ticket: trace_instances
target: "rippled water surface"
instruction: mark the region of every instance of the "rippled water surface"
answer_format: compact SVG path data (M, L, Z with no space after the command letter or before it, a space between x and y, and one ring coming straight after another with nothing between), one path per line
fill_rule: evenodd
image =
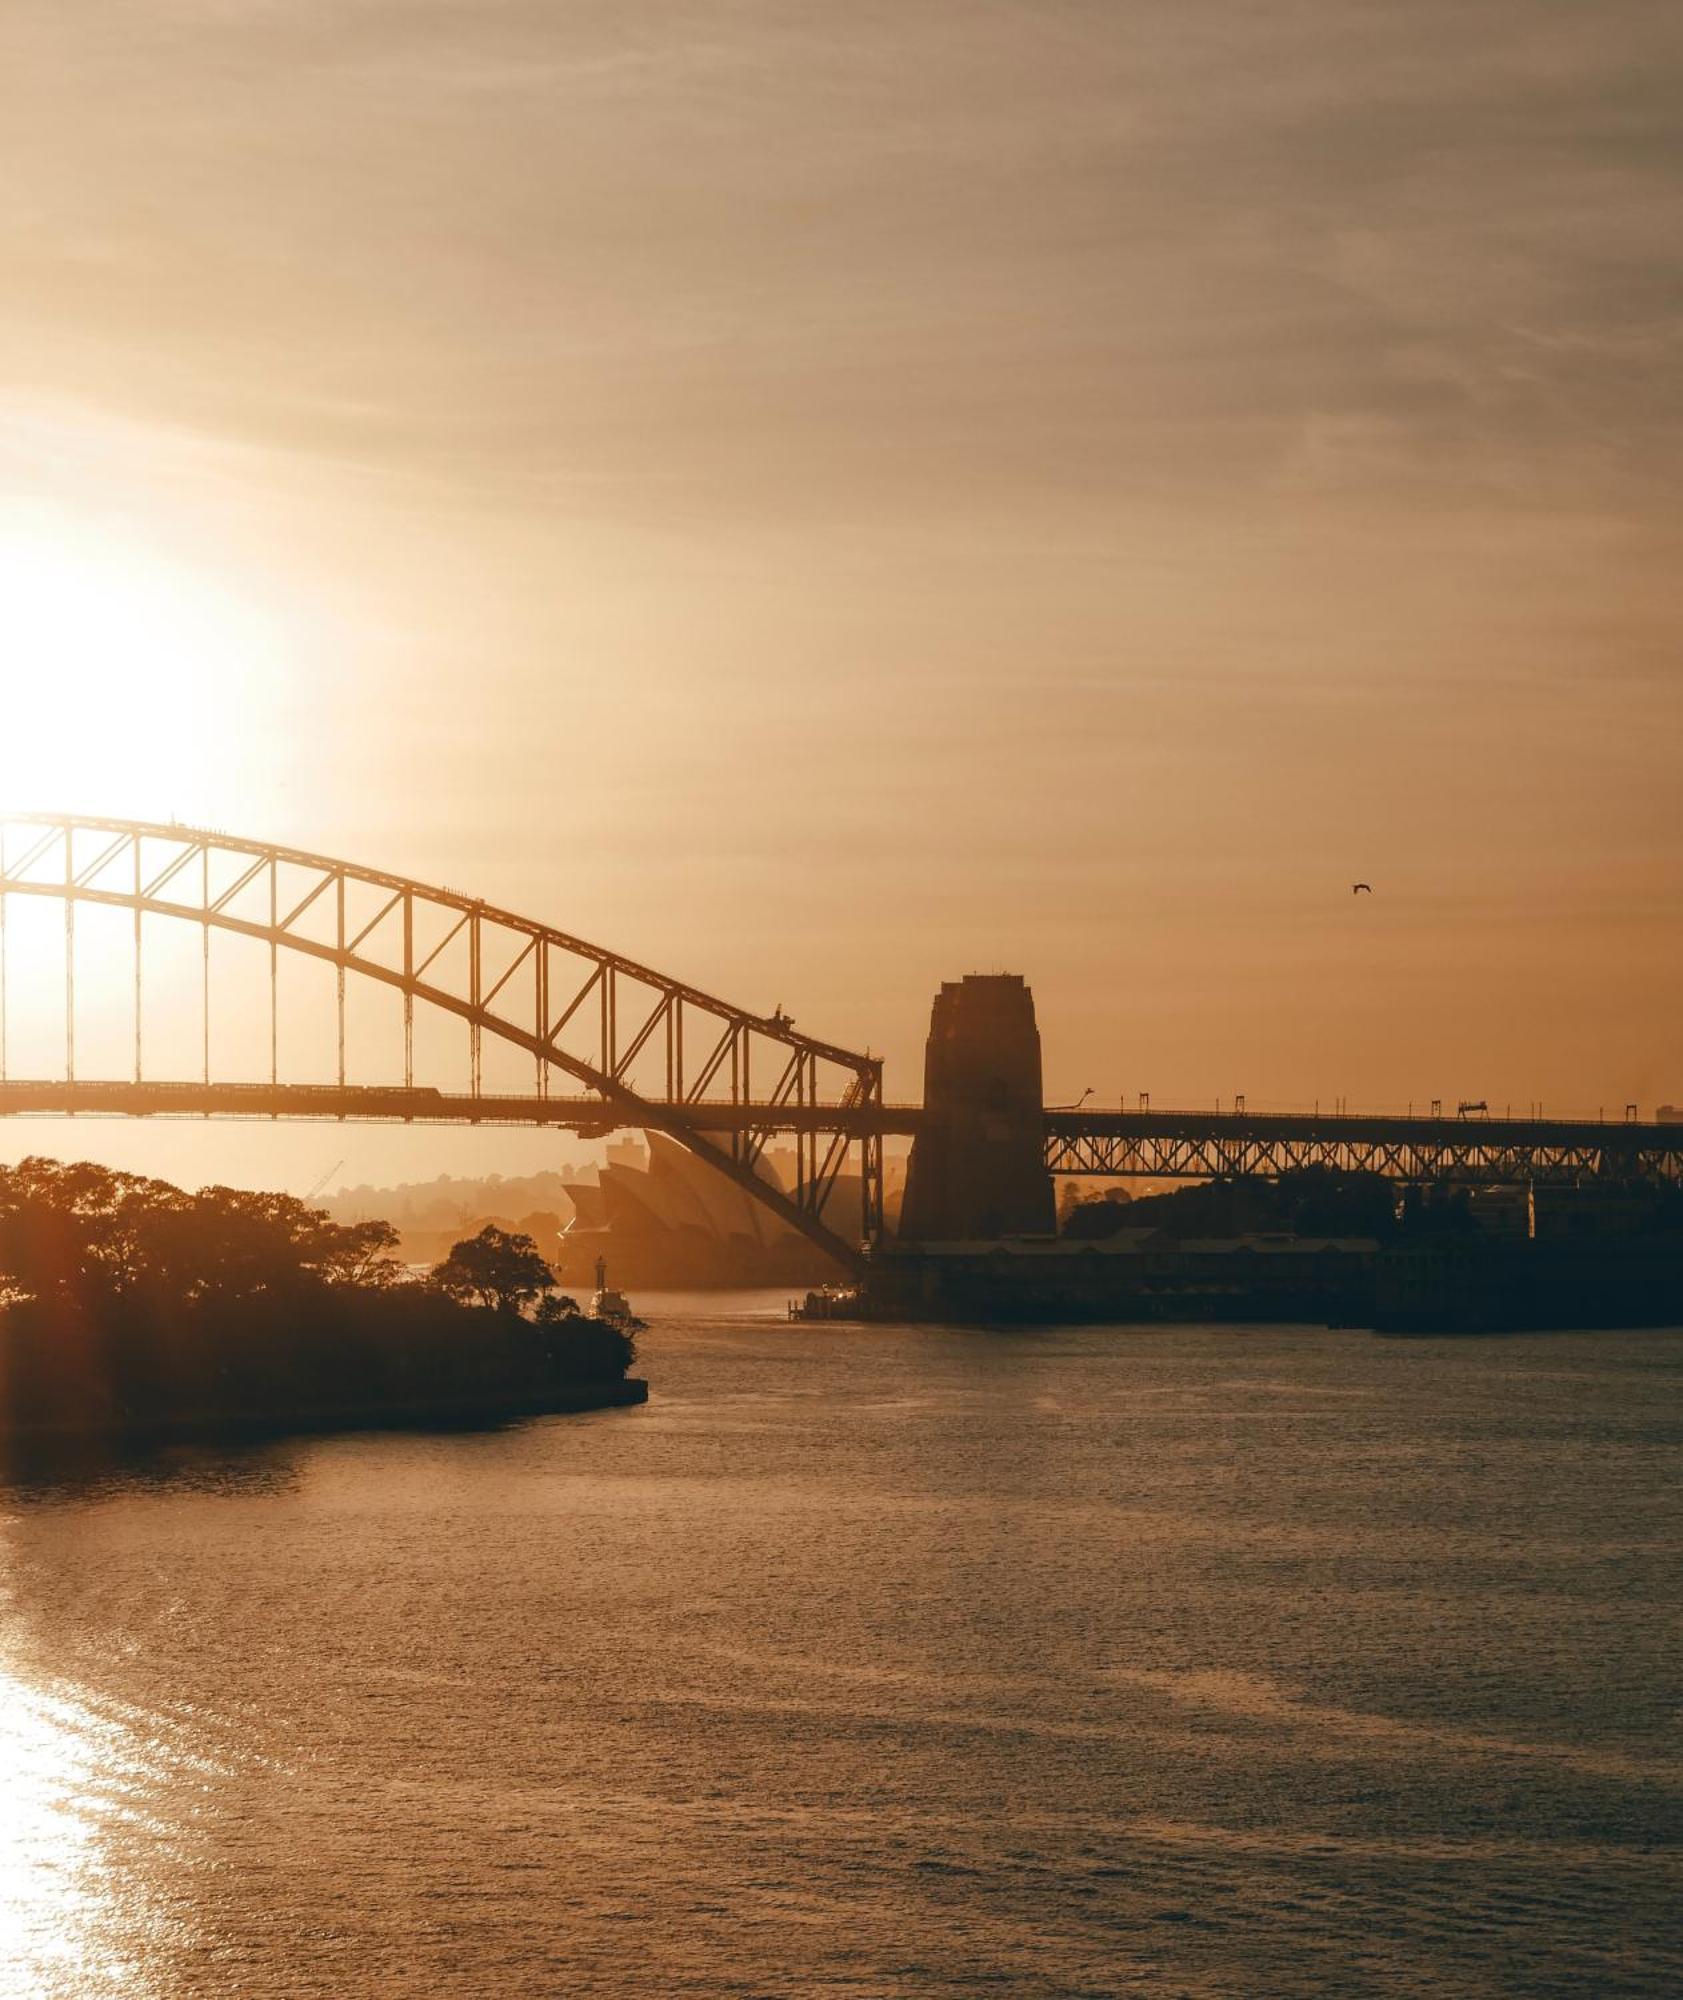
M0 1991L30 1996L675 1995L1673 1995L1683 1988L1675 1919L1679 1801L1676 1454L1683 1334L1626 1334L1432 1343L1293 1329L1003 1334L786 1326L764 1301L662 1301L643 1347L649 1406L466 1437L353 1437L84 1473L0 1490Z

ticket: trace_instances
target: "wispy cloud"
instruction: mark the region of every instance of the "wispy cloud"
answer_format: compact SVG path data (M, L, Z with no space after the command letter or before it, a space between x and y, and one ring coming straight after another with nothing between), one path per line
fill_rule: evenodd
M18 369L54 354L71 385L177 419L353 455L447 460L504 480L520 502L587 489L597 504L758 508L968 505L989 491L1129 495L1193 479L1213 492L1326 463L1328 436L1387 440L1366 467L1381 489L1402 460L1456 492L1567 473L1637 503L1676 468L1683 42L1665 12L1634 0L1585 16L1526 0L1467 6L975 7L950 1L842 10L772 6L135 5L94 14L23 0L8 32L5 357ZM1334 484L1345 495L1364 455L1341 452Z

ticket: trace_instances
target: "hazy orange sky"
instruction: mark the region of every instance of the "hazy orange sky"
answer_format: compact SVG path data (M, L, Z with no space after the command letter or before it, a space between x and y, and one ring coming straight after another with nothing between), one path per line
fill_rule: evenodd
M1679 676L1683 15L1645 0L1230 4L706 4L377 0L10 0L0 30L0 804L201 820L434 878L536 914L840 1041L887 1051L891 1094L914 1094L931 991L967 969L1020 969L1036 987L1053 1096L1150 1090L1156 1103L1456 1098L1586 1107L1682 1098L1683 693ZM553 1141L239 1134L242 1172L306 1181L343 1150L347 1175L552 1158ZM109 1130L100 1147L187 1173L232 1138ZM0 1144L65 1146L64 1130L15 1128Z

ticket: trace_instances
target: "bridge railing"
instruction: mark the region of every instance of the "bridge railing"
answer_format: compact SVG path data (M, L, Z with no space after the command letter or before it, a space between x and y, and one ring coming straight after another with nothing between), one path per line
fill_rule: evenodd
M1683 1122L1683 1111L1673 1112L1671 1107L1581 1106L1491 1101L1462 1110L1457 1099L1438 1099L1355 1103L1347 1099L1316 1100L1266 1099L1240 1094L1213 1098L1203 1103L1158 1103L1150 1098L1109 1105L1089 1099L1079 1104L1047 1105L1048 1115L1100 1120L1146 1120L1166 1118L1181 1121L1212 1117L1367 1122L1379 1119L1430 1121L1444 1123L1538 1123L1580 1125L1669 1125Z

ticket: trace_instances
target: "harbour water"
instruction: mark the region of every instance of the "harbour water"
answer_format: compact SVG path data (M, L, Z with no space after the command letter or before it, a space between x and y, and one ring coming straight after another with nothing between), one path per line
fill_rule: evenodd
M198 1996L1139 1995L1673 1995L1683 1986L1676 1922L1683 1774L1677 1683L1682 1333L1411 1340L1282 1327L993 1333L785 1323L781 1298L638 1299L649 1405L460 1436L354 1436L85 1469L0 1488L0 1992L45 2000Z

